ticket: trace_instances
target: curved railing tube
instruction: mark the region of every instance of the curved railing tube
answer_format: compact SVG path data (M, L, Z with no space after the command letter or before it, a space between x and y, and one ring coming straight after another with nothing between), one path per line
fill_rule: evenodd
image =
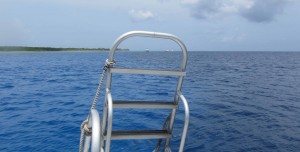
M176 36L171 34L155 32L141 31L130 31L132 32L128 32L120 36L114 43L110 51L108 60L110 61L108 62L113 62L114 56L114 54L119 45L125 40L131 37L139 36L144 37L160 38L173 40L174 41L179 45L182 51L182 71L185 71L187 62L187 51L186 47L182 41Z
M91 109L90 114L88 120L88 128L92 128L91 143L91 152L99 152L101 148L100 145L101 130L100 125L100 120L98 111L95 109ZM86 149L85 150L86 152Z
M188 103L184 96L179 92L180 99L182 100L185 112L185 117L184 126L182 134L181 141L180 145L179 152L183 152L184 148L185 140L186 137L189 124L189 108Z

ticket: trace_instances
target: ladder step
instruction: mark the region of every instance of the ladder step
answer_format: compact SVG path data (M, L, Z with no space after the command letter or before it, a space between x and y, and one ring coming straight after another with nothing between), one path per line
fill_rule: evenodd
M117 140L134 139L157 139L170 138L171 136L171 134L166 131L168 130L120 130L116 131L112 131L111 139L113 140ZM106 134L105 136L105 141L106 139Z
M178 105L171 101L170 102L160 101L123 101L117 100L119 101L113 101L113 108L146 108L144 109L148 108L163 109L171 109L178 108Z
M112 73L116 73L131 74L143 74L158 75L162 75L179 76L185 76L186 73L181 71L169 70L163 70L147 69L142 69L126 68L118 68L112 67L114 68L110 68L110 72Z

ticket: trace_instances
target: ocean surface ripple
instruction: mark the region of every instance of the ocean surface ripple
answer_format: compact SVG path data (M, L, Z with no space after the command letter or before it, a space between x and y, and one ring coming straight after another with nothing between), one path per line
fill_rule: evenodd
M271 151L300 151L300 53L294 52L189 52L187 74L184 80L182 91L189 103L191 117L185 149L186 152L205 151ZM59 151L78 151L81 122L87 117L97 87L104 62L109 53L104 52L42 52L36 53L12 52L0 52L0 59L0 151L41 151L46 152ZM134 75L117 75L113 75L112 94L114 99L149 100L172 100L177 82L177 77ZM117 52L115 58L119 67L138 67L172 69L178 69L180 66L181 52ZM136 110L115 110L113 123L114 129L160 129L169 110ZM156 144L156 140L141 140L125 141L113 141L111 147L112 151L152 151ZM183 123L184 113L181 103L176 118L171 148L174 151L178 151ZM102 115L103 89L97 107Z

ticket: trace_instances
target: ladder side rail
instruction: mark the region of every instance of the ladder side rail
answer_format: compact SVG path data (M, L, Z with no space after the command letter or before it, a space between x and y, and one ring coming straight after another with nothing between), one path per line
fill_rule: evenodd
M179 76L178 79L177 86L175 92L174 100L174 104L178 105L179 97L178 91L179 92L181 92L182 84L184 76ZM170 122L168 127L168 131L171 133L172 133L174 124L175 117L176 115L176 110L178 109L172 109L171 113ZM168 147L170 140L170 138L167 138L165 143L165 147Z
M103 116L102 119L103 117L102 121L101 134L101 141L100 142L101 148L104 148L104 142L105 138L104 137L104 133L106 132L106 128L107 114L107 107L104 106L103 112Z
M111 137L112 131L112 126L113 110L113 102L111 93L109 89L106 89L107 99L107 115L108 113L107 120L107 126L106 139L105 152L109 152L110 150Z
M172 110L170 114L170 120L169 125L167 129L168 131L168 133L172 133L173 129L174 122L176 114L176 109L172 109ZM170 138L166 138L165 145L164 147L166 147L164 148L168 147L170 142Z
M179 152L183 152L184 148L185 141L186 137L189 124L189 108L188 103L185 97L180 93L180 98L183 103L185 114L184 126L181 139L180 145Z
M107 70L106 85L106 91L103 104L104 108L103 107L103 112L102 127L102 136L104 137L104 133L105 133L107 128L106 125L107 119L107 115L108 111L107 106L108 100L107 102L108 98L108 94L107 90L110 90L111 88L111 83L112 77L111 68L108 68ZM101 138L101 145L103 149L104 147L104 139L105 138Z
M125 40L131 37L137 36L146 37L158 38L167 39L173 40L175 42L179 45L182 51L182 64L181 71L185 72L187 61L187 51L186 47L182 41L176 36L171 34L155 32L141 31L130 31L132 32L128 32L120 36L114 43L109 53L109 57L108 60L109 62L113 62L114 56L115 51L120 44Z
M107 126L106 128L107 120L107 93L105 93L105 95L103 103L103 114L102 119L101 136L102 136L100 144L103 149L104 147L104 143L105 137L104 139L104 134L106 131Z
M106 102L105 102L107 99L104 100L105 104L104 102L103 113L102 120L101 135L101 141L100 142L101 148L104 148L104 142L105 138L104 137L104 133L106 132L106 128L107 114L107 109Z

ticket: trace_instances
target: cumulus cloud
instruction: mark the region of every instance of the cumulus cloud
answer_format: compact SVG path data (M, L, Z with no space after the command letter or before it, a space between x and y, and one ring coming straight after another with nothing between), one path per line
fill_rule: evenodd
M133 9L129 11L129 15L132 21L136 22L139 21L143 21L153 19L155 18L155 16L151 11L145 10L135 10Z
M250 21L257 22L269 22L273 20L278 15L282 13L286 5L294 0L181 0L181 3L191 9L191 14L194 18L201 19L212 18L217 16L238 15L243 17Z
M277 15L283 12L283 10L285 6L288 1L286 0L258 0L248 9L246 9L241 11L241 15L251 21L260 22L267 22L272 21L275 17Z

